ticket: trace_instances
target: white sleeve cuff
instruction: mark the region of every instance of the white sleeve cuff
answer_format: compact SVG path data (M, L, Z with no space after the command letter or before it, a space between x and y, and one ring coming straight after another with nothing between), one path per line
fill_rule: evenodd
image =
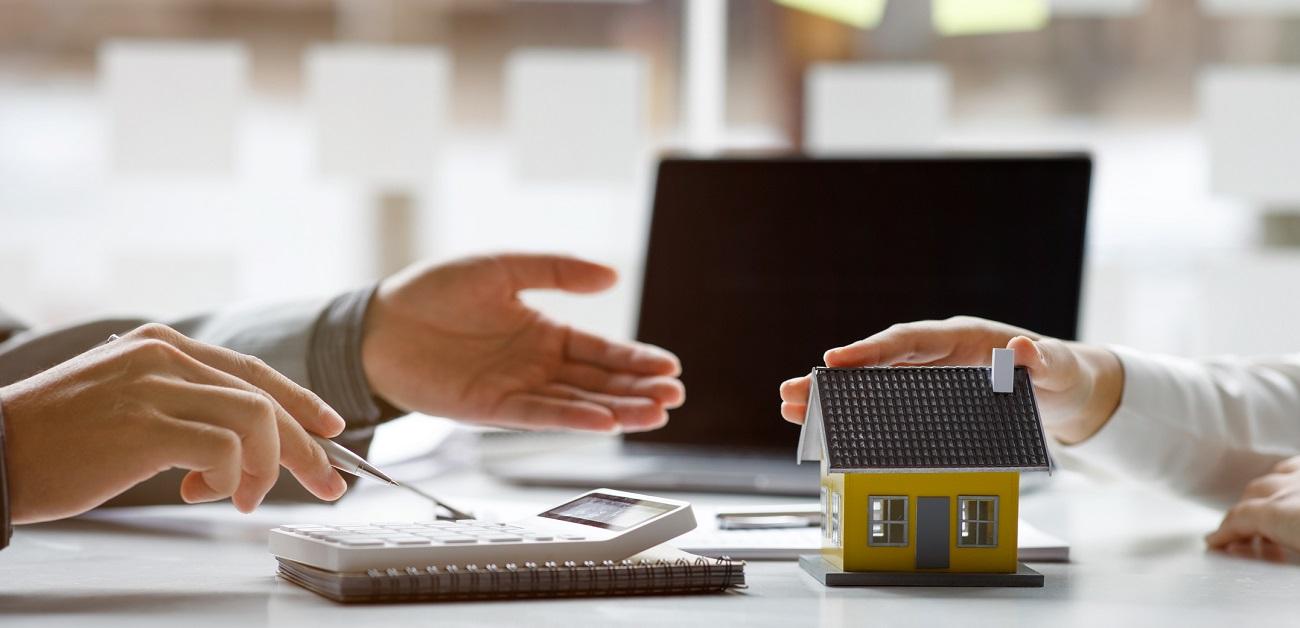
M1195 447L1197 439L1187 432L1186 416L1179 409L1200 405L1203 413L1207 401L1196 397L1213 394L1213 383L1204 369L1193 361L1165 356L1155 356L1120 347L1108 347L1118 358L1124 368L1124 384L1121 401L1114 413L1098 432L1083 442L1062 448L1092 463L1119 471L1138 479L1165 479L1171 470L1181 465L1175 463L1189 454L1188 447Z
M1214 373L1206 364L1194 360L1147 354L1121 347L1108 347L1119 359L1124 369L1124 388L1120 404L1108 422L1092 437L1075 445L1061 447L1071 456L1135 480L1160 481L1177 491L1219 504L1235 499L1244 483L1267 469L1274 458L1230 447L1223 431L1232 423L1246 421L1247 417L1228 417Z

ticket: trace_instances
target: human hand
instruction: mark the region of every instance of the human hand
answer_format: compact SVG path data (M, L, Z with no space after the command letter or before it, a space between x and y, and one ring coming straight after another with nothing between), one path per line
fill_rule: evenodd
M1281 561L1286 559L1286 550L1300 550L1300 457L1292 457L1277 464L1270 473L1254 480L1247 485L1238 503L1230 509L1217 530L1206 537L1206 543L1212 549L1221 550L1235 555Z
M558 289L579 294L606 290L617 278L612 268L561 256L513 254L463 259L443 265L417 265L383 281L367 313L362 351L365 372L372 390L390 403L406 409L480 423L523 429L559 428L640 431L661 427L667 420L667 410L682 405L685 394L677 358L665 350L645 344L610 341L552 321L520 302L517 292L527 289Z
M243 513L254 510L274 484L282 464L309 490L322 499L338 499L347 487L308 432L330 437L342 431L345 422L318 398L253 357L198 342L162 325L147 325L48 370L0 389L5 421L5 444L12 520L16 523L32 523L75 515L95 507L147 478L170 468L189 469L181 484L181 498L191 503L230 498Z
M1121 397L1123 381L1122 367L1115 356L1104 349L1043 337L1021 328L973 317L955 317L940 321L923 321L896 325L865 339L825 352L824 359L827 367L914 365L984 365L990 362L992 348L1006 347L1015 350L1015 364L1028 368L1047 432L1066 444L1083 441L1097 431L1113 413ZM810 378L806 375L785 381L780 387L782 416L791 422L803 423L810 386Z

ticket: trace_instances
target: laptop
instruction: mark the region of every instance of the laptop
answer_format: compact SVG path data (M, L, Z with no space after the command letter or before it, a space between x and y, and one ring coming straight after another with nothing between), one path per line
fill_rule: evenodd
M1003 321L1056 337L1073 340L1077 330L1092 159L1085 153L945 154L822 159L802 157L666 158L659 163L639 313L637 339L672 349L681 359L688 400L661 430L623 436L620 446L546 453L488 467L498 477L528 485L800 495L817 495L817 465L795 465L799 428L780 418L778 384L820 365L823 352L883 330L894 323L966 314Z

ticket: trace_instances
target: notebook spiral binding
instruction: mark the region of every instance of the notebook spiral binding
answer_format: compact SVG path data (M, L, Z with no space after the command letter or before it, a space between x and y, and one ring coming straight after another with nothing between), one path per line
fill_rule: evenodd
M374 569L365 572L371 583L370 600L375 601L466 600L541 597L575 597L625 595L657 595L708 592L744 587L742 574L745 563L724 557L720 559L678 559L671 561L585 561L580 564L571 561L496 565L438 566Z

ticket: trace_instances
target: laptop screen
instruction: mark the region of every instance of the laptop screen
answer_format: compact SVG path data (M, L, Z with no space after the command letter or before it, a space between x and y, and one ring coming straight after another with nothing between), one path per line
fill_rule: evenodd
M629 441L794 453L799 428L780 419L778 384L822 364L823 351L873 334L894 323L964 314L999 320L1065 339L1076 337L1091 163L1086 154L1030 155L954 155L824 160L807 158L664 159L659 166L639 316L638 339L673 350L682 359L688 401L662 430L626 436Z

